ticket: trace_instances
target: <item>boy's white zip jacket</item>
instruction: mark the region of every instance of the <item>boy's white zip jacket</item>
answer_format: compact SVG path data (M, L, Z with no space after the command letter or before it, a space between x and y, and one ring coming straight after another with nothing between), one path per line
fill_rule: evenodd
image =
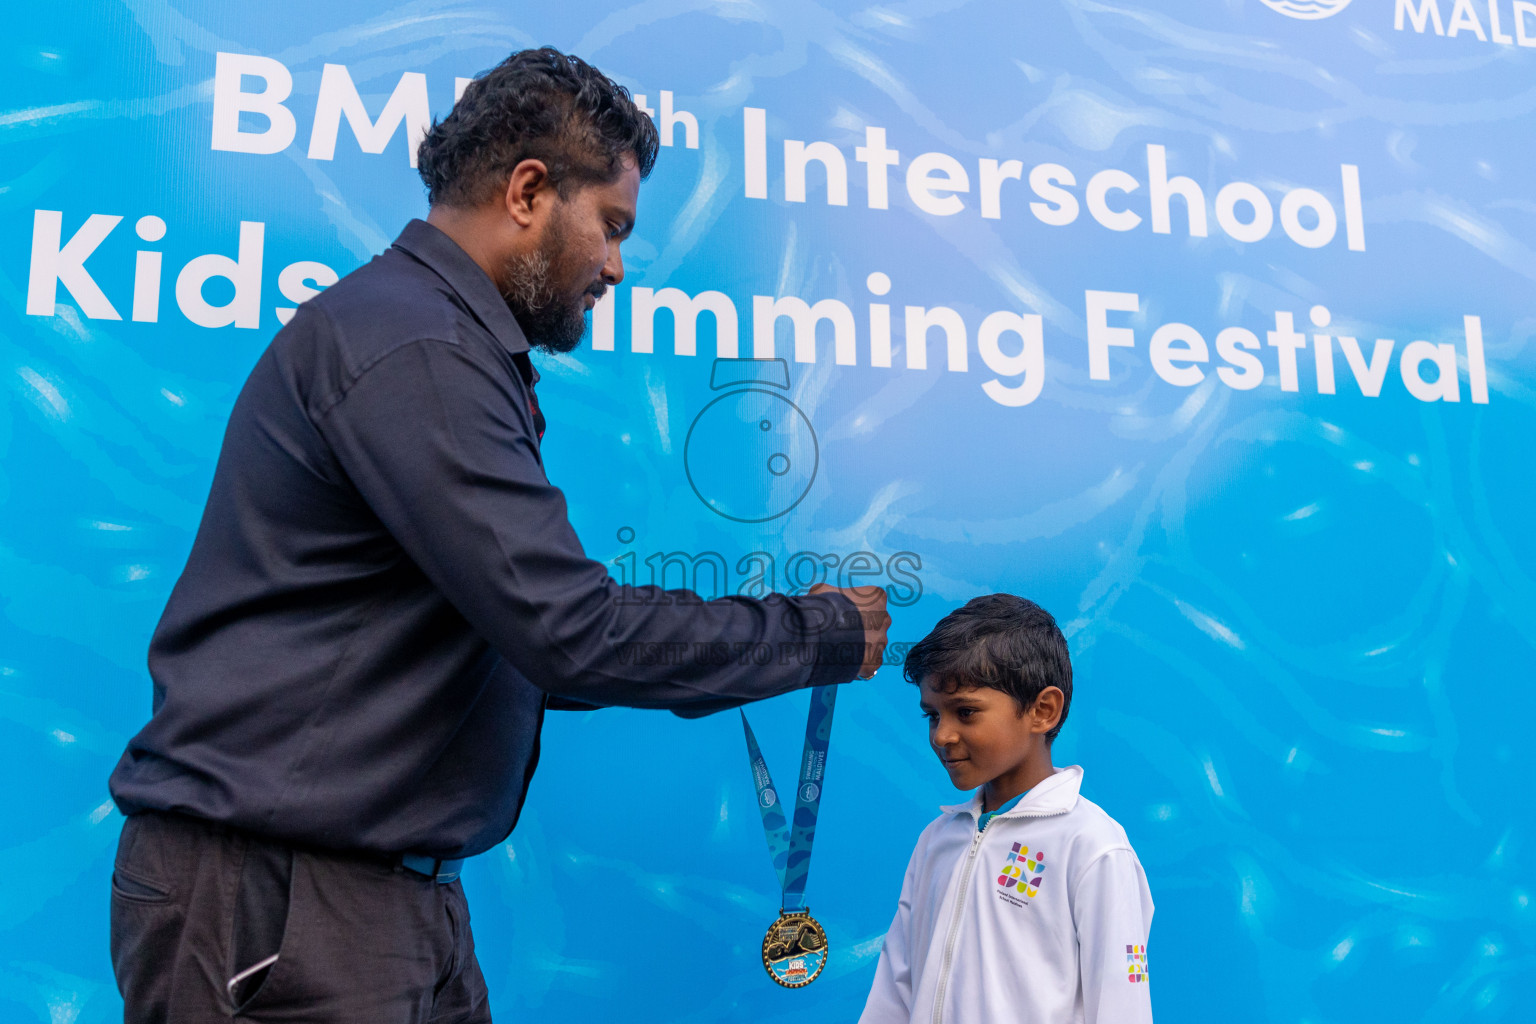
M1081 767L1062 768L1032 789L1013 809L992 819L979 833L980 793L967 804L950 807L921 834L906 871L897 913L884 942L875 981L859 1024L1149 1024L1151 1018L1146 952L1153 905L1144 872L1120 825L1080 793Z

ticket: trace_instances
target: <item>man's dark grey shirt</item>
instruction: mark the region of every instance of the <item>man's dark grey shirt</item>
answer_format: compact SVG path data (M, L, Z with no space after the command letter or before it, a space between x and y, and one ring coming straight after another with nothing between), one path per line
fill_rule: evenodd
M808 685L845 682L858 671L863 636L853 604L840 596L700 601L691 594L621 586L585 554L569 523L564 497L545 477L536 433L529 345L491 280L450 238L425 222L412 221L389 250L300 307L258 362L234 406L198 535L150 644L153 718L130 743L111 778L111 793L124 813L150 809L185 813L286 841L341 849L456 857L484 851L511 832L537 759L539 731L547 701L564 700L704 713ZM776 657L767 665L691 657L696 642L768 644ZM683 657L637 657L644 650L689 653Z

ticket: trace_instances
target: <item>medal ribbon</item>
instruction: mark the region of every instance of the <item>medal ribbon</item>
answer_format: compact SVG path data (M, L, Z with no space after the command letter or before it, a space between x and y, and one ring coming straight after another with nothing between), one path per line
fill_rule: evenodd
M836 697L836 687L828 685L812 688L792 825L786 821L782 803L775 788L767 765L744 712L742 718L760 814L771 858L781 886L781 910L802 911L818 815Z

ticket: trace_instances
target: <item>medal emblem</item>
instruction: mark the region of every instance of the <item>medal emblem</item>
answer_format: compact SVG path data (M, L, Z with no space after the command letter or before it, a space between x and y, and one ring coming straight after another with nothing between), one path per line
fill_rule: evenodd
M764 966L769 975L776 983L788 988L798 988L807 985L818 977L826 964L828 953L827 937L821 925L805 910L793 912L781 911L781 915L770 927L763 941L762 956Z

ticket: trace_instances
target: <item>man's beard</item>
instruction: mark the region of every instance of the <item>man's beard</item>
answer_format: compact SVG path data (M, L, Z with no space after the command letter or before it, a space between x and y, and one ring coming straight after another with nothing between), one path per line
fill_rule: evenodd
M511 256L503 266L502 285L503 297L531 344L538 349L553 353L565 353L577 348L588 329L584 299L590 290L584 290L573 298L557 294L555 280L570 277L562 222L557 219L548 224L545 241L535 252Z

